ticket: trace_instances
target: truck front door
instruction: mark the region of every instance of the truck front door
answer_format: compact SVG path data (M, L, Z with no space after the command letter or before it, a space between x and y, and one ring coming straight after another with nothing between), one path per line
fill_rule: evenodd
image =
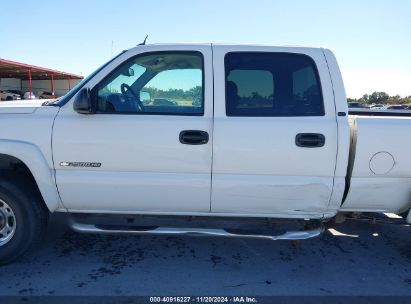
M141 212L210 212L213 94L211 45L201 46L141 46L120 56L101 71L86 85L91 91L91 96L96 108L96 113L89 115L80 114L73 110L73 98L61 108L54 125L52 143L57 185L64 207L74 211Z

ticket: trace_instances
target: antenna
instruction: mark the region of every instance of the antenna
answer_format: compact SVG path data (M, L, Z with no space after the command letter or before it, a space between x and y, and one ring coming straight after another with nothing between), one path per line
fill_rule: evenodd
M137 45L145 45L146 43L146 41L148 37L148 36L147 34L143 42Z

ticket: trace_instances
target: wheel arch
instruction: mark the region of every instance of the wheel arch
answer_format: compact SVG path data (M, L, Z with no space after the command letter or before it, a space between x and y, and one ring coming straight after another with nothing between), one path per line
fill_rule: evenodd
M16 171L29 173L29 177L31 179L48 209L51 212L55 211L62 204L55 184L54 171L48 164L43 154L38 147L30 143L11 140L0 140L0 170L4 173Z

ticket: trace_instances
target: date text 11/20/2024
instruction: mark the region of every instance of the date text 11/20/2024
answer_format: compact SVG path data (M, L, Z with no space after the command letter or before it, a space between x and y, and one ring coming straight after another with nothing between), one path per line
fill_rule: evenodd
M162 297L150 297L150 303L259 303L255 297L239 296L228 297L224 296L220 297L216 296L201 296L191 297L187 296L177 297L179 296L168 297L166 296Z

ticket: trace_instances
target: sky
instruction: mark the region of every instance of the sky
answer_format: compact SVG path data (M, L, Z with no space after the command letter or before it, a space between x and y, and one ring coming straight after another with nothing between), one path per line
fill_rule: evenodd
M202 42L280 45L323 46L331 49L337 57L343 76L348 97L358 98L364 94L376 91L384 91L391 95L411 96L411 0L405 0L287 0L209 0L205 1L187 0L141 0L137 1L129 0L67 0L63 1L47 0L20 0L16 1L0 0L2 15L0 22L0 58L22 62L78 74L85 76L124 49L130 48L141 42L148 33L148 43L189 43Z

